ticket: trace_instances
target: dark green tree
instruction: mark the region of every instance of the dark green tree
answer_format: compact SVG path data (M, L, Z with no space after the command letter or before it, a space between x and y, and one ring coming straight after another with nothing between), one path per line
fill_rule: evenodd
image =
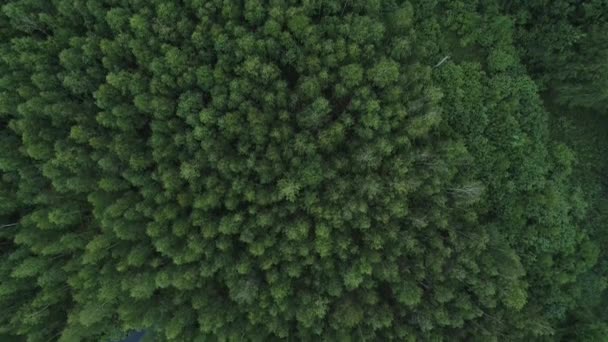
M350 1L98 0L10 0L1 4L0 23L0 305L9 314L0 316L0 332L34 341L112 341L134 330L146 329L161 341L374 340L549 340L555 338L592 339L606 332L591 293L601 294L606 287L605 256L595 230L585 226L586 198L572 180L577 158L572 149L553 140L538 88L520 60L523 26L513 4L496 1ZM582 66L582 57L563 60L569 73L554 91L564 91L562 104L583 101L570 75L596 75L602 54L593 52L593 66ZM596 45L601 36L591 34L575 43ZM592 3L590 13L601 11L600 1Z

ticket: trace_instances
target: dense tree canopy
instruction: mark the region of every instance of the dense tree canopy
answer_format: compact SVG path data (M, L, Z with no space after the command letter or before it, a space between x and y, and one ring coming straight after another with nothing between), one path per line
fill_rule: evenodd
M565 340L598 341L608 335L605 289L608 277L605 225L608 219L606 167L604 115L589 115L592 124L564 112L575 110L606 115L608 72L607 2L601 0L581 1L549 1L463 0L243 0L5 0L0 11L0 191L0 333L31 341L108 341L143 328L162 341L319 341Z
M518 0L516 1L506 1L506 9L511 13L518 28L518 45L521 49L523 58L529 66L532 73L543 87L555 94L555 100L558 104L572 108L589 108L596 111L605 112L608 105L608 42L605 33L608 29L608 0L593 0L587 1L565 0L554 1L540 0L528 1Z

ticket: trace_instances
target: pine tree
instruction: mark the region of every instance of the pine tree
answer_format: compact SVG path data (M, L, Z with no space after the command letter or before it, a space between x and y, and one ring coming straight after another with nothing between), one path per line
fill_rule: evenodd
M603 254L592 230L584 227L585 199L571 182L576 157L567 146L553 143L537 84L527 75L516 46L521 20L500 1L255 1L58 1L11 0L2 5L0 15L0 258L0 304L9 314L0 317L0 335L21 336L30 341L83 341L116 340L131 331L147 330L161 341L255 340L536 340L556 336L590 338L603 334L605 325L590 318L598 308L581 300L606 289ZM598 47L589 66L566 59L563 80L555 89L569 105L585 100L570 74L593 76L601 69L601 35L590 34L575 44ZM563 324L578 328L574 334L560 334ZM602 8L595 2L586 9L591 17ZM600 18L590 32L601 32Z

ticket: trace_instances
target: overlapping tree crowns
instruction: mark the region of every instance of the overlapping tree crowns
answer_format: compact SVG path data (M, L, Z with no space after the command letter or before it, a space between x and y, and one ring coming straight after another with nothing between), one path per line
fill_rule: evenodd
M527 294L557 277L554 273L545 278L528 255L541 245L546 259L574 249L585 240L584 233L574 239L563 194L549 191L550 185L563 186L567 172L548 176L546 123L534 88L512 59L493 55L489 75L473 64L449 62L434 70L432 38L439 45L447 43L437 36L438 19L428 15L433 6L399 1L129 1L54 1L13 0L2 7L1 109L2 179L2 218L20 226L12 232L1 230L2 250L0 301L16 313L0 322L0 332L25 335L31 340L81 341L113 338L134 329L147 329L167 340L402 340L514 336L522 338L552 333L545 316L527 319L555 296L541 302ZM568 237L562 245L526 231L528 220L537 220L541 226ZM555 152L568 170L567 149ZM531 215L520 212L538 200ZM507 38L496 38L503 45L511 44ZM543 208L558 216L543 215Z

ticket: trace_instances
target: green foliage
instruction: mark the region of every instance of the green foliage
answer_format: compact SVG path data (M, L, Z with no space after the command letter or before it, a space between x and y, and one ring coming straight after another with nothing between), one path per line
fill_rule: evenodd
M518 41L523 59L533 74L544 88L554 94L553 100L560 105L572 108L584 108L605 113L608 102L608 40L604 34L608 28L607 3L603 0L583 1L562 0L558 1L504 1L505 9L512 14L518 26Z
M580 5L561 0L533 26L527 15L537 13L545 2L498 1L274 1L248 0L128 1L11 0L3 2L0 13L0 258L0 338L23 338L29 341L114 341L131 331L146 330L155 341L369 340L595 340L606 335L605 313L597 304L606 302L605 204L597 174L606 171L600 152L583 148L578 140L556 139L557 131L574 132L553 122L538 93L546 89L559 96L555 104L598 109L605 103L605 8L599 0ZM553 38L554 25L568 33L564 41ZM529 49L537 38L543 51Z

